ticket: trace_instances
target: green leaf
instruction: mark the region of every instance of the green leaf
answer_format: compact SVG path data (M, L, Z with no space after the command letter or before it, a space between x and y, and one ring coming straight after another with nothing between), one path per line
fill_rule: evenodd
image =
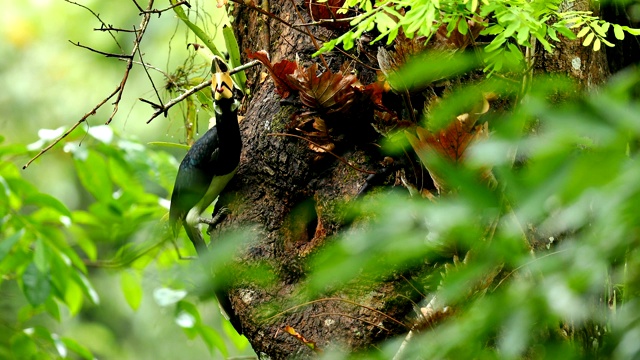
M25 204L35 205L43 207L48 207L54 209L62 215L69 217L71 216L71 213L65 205L57 199L47 194L41 193L33 194L24 199Z
M594 52L595 51L599 51L601 47L601 43L600 39L595 39L593 47Z
M431 52L415 57L405 64L398 72L392 73L388 76L388 81L391 87L397 90L413 89L428 85L437 80L448 78L460 74L464 73L478 66L476 57L466 53L454 54L446 53Z
M226 48L229 55L229 64L231 68L235 68L243 64L242 63L239 47L233 31L232 27L225 24L223 27L222 32L225 43ZM231 75L240 89L245 95L247 90L246 87L247 78L244 70Z
M42 239L38 239L35 243L35 246L33 262L41 273L47 273L49 270L50 249L48 247Z
M183 21L189 28L204 44L212 53L224 59L224 56L216 46L212 38L208 34L195 24L189 20L189 19L183 8L180 6L174 6L173 9L179 19ZM176 5L176 0L169 0L172 5Z
M216 348L220 351L225 358L229 355L226 345L223 338L218 332L211 328L203 325L198 328L199 332L202 338L212 354Z
M506 40L506 38L503 33L501 33L493 39L489 45L487 45L484 49L485 52L492 52L497 50L503 45Z
M560 42L559 41L561 40L557 37L556 30L552 27L547 27L547 33L552 40Z
M100 303L100 299L98 294L89 281L82 273L76 271L72 272L72 276L77 284L79 285L83 293L96 305Z
M555 28L557 32L566 37L567 39L572 40L577 38L576 34L570 29L564 26L559 26Z
M623 30L621 26L617 24L613 24L614 34L617 40L624 40L625 35Z
M74 160L77 174L81 182L87 191L89 191L98 201L107 201L111 199L113 189L106 162L103 157L90 148L89 148L86 159L82 160L76 157Z
M470 11L473 13L475 13L478 7L478 0L471 0L471 7Z
M516 38L519 45L524 45L528 42L530 34L529 29L527 26L522 26L518 31Z
M496 24L484 29L479 33L482 35L496 35L501 33L505 30L504 29L501 25L497 24Z
M627 32L633 35L640 35L640 29L635 28L631 28L627 26L622 26L622 30L623 29Z
M60 339L65 345L68 349L74 352L84 359L89 360L94 360L95 358L91 351L89 350L85 347L81 345L74 340L70 338L64 338Z
M45 309L49 315L50 315L56 320L59 322L61 321L60 312L58 304L55 299L51 298L50 298L43 304L45 305Z
M468 32L468 24L465 18L463 17L459 19L458 26L458 30L462 35L466 35Z
M0 261L1 263L4 259L9 253L12 247L21 239L25 232L25 231L24 227L17 232L2 241L0 241Z
M505 38L511 37L521 26L519 22L513 22L508 25L503 34L504 34Z
M593 32L586 36L583 42L583 46L589 46L593 40L595 36L595 35Z
M30 304L35 307L41 305L49 298L51 290L51 285L48 278L48 274L41 272L34 263L30 263L22 275L23 291Z
M578 32L577 37L578 38L580 38L584 36L592 30L587 26L585 26Z
M141 303L143 293L140 276L138 272L126 271L122 271L120 275L120 282L122 290L126 300L129 305L133 310L137 310Z
M11 339L11 353L18 359L28 359L37 358L35 357L38 353L38 349L34 341L25 331L30 329L26 329L23 331L19 331L15 333Z
M82 307L83 301L83 295L81 287L74 281L68 282L65 290L64 299L65 304L68 308L71 315L74 316L78 314Z

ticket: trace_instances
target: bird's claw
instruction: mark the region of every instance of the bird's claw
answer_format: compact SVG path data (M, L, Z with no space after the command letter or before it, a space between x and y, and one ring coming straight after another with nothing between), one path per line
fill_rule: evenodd
M211 234L209 233L214 230L219 223L223 220L226 215L230 213L229 209L225 207L221 207L215 214L212 218L199 218L199 221L202 223L208 224L209 226L207 230L207 234Z

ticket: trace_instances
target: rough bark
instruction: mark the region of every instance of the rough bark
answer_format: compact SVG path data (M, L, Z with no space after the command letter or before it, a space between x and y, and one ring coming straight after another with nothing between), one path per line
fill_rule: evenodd
M309 144L299 139L269 134L285 132L291 115L299 109L296 105L282 104L270 80L260 81L259 69L249 73L252 95L244 105L244 118L241 124L244 145L240 168L234 180L225 190L231 213L220 226L223 230L249 226L254 240L238 261L245 267L266 263L276 275L276 281L266 287L245 279L236 279L229 291L229 298L245 334L258 354L276 359L313 356L314 352L299 340L283 331L285 326L289 326L324 350L344 345L351 349L366 348L383 339L409 331L402 323L413 311L411 300L419 300L419 294L407 289L406 280L388 279L382 282L353 282L348 289L336 290L311 299L302 296L308 270L307 259L344 226L343 217L339 210L340 204L352 200L369 175L356 170L328 155L321 156L309 150ZM270 51L272 61L300 57L306 64L313 60L309 57L316 49L308 36L241 5L234 12L234 26L241 49ZM559 43L555 52L551 54L539 49L536 65L537 71L568 74L587 87L601 83L609 74L604 52L594 53L577 42ZM360 130L369 127L371 113L365 108L352 114L335 151L358 168L376 170L380 168L381 155L371 143L376 140L375 133ZM291 23L303 22L296 14L293 1L277 0L261 7ZM344 59L334 53L327 56L331 67L339 68ZM331 32L310 28L319 37L329 37ZM574 2L574 6L588 6L588 1ZM309 300L319 300L300 307L293 307ZM306 18L306 13L298 3L299 11ZM218 231L212 234L212 240L219 236Z
M285 326L290 326L321 349L343 346L353 349L364 348L381 339L408 330L401 324L390 319L402 319L413 310L409 299L417 296L400 289L407 286L393 280L374 284L352 283L347 290L332 291L314 299L318 301L274 317L276 313L299 304L304 298L299 295L304 284L307 271L306 260L341 228L343 220L339 205L353 199L369 174L357 170L327 154L321 155L310 151L308 143L297 138L269 135L285 132L292 114L300 109L298 105L282 104L270 80L260 82L259 70L249 74L253 93L246 103L241 126L244 146L239 171L226 190L231 213L220 226L223 230L250 225L254 240L239 261L246 267L266 262L278 279L265 287L238 278L229 292L229 298L242 325L242 330L258 354L279 358L313 356L314 351L297 339L283 331ZM299 58L307 64L311 62L310 56L316 49L307 35L290 28L249 8L239 7L235 12L235 28L241 49L258 50L269 49L272 61ZM372 170L380 168L381 157L371 143L376 140L370 124L371 109L353 112L349 119L330 119L346 124L341 130L341 136L334 151L357 168ZM302 22L297 16L292 1L271 1L270 12L291 23ZM325 57L337 69L343 61L337 55L331 54ZM314 30L315 35L326 38L330 33L325 30ZM306 17L305 9L298 9ZM220 234L214 231L212 239Z
M606 51L602 51L594 52L592 47L586 47L582 45L582 38L575 41L564 41L559 43L555 43L556 47L551 54L540 47L537 49L539 58L536 62L535 68L538 73L544 73L554 75L562 75L574 79L584 89L592 89L598 85L601 85L611 75L606 56ZM589 1L582 0L580 1L565 2L564 8L581 11L593 10L595 14L599 14L599 8L594 8L594 5Z

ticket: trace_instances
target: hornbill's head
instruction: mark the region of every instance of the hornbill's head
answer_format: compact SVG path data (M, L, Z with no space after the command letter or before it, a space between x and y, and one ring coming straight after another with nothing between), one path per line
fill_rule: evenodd
M227 99L233 98L233 81L229 73L229 69L224 60L217 56L214 56L212 63L211 70L213 74L212 85L212 89L214 100Z

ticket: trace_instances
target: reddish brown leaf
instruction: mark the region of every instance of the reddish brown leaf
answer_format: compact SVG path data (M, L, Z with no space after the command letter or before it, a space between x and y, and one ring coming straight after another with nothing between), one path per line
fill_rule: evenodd
M383 103L383 94L390 91L390 88L383 75L375 82L364 86L361 85L355 88L360 91L364 96L370 100L377 109L381 111L388 112L394 116L394 117L398 117L396 113Z
M296 89L300 91L300 98L303 103L310 108L323 111L329 113L347 110L354 99L354 91L351 85L357 81L356 75L350 75L344 76L340 73L336 74L328 70L322 73L320 77L316 75L318 67L315 63L306 69L299 66L292 75L287 75L291 85Z
M440 175L432 168L430 158L435 152L453 162L458 162L464 159L465 153L471 142L479 138L488 136L488 131L487 122L481 125L475 126L476 121L480 115L488 110L481 106L483 112L468 114L470 113L461 114L444 129L433 133L428 130L421 127L416 127L416 133L417 137L412 134L405 132L408 139L414 150L418 155L421 161L427 169L437 189L441 193L448 191L447 185Z
M339 13L338 11L342 6L346 0L329 0L325 1L311 0L305 0L305 5L313 21L320 21L319 25L329 29L338 30L347 30L350 26L349 21L335 21L342 19L355 15L351 13Z
M268 53L264 50L260 50L253 53L247 52L248 58L255 59L261 62L266 67L269 74L274 82L276 88L276 92L283 98L287 98L294 89L287 76L294 73L298 66L296 62L288 60L283 60L274 64L271 63Z

